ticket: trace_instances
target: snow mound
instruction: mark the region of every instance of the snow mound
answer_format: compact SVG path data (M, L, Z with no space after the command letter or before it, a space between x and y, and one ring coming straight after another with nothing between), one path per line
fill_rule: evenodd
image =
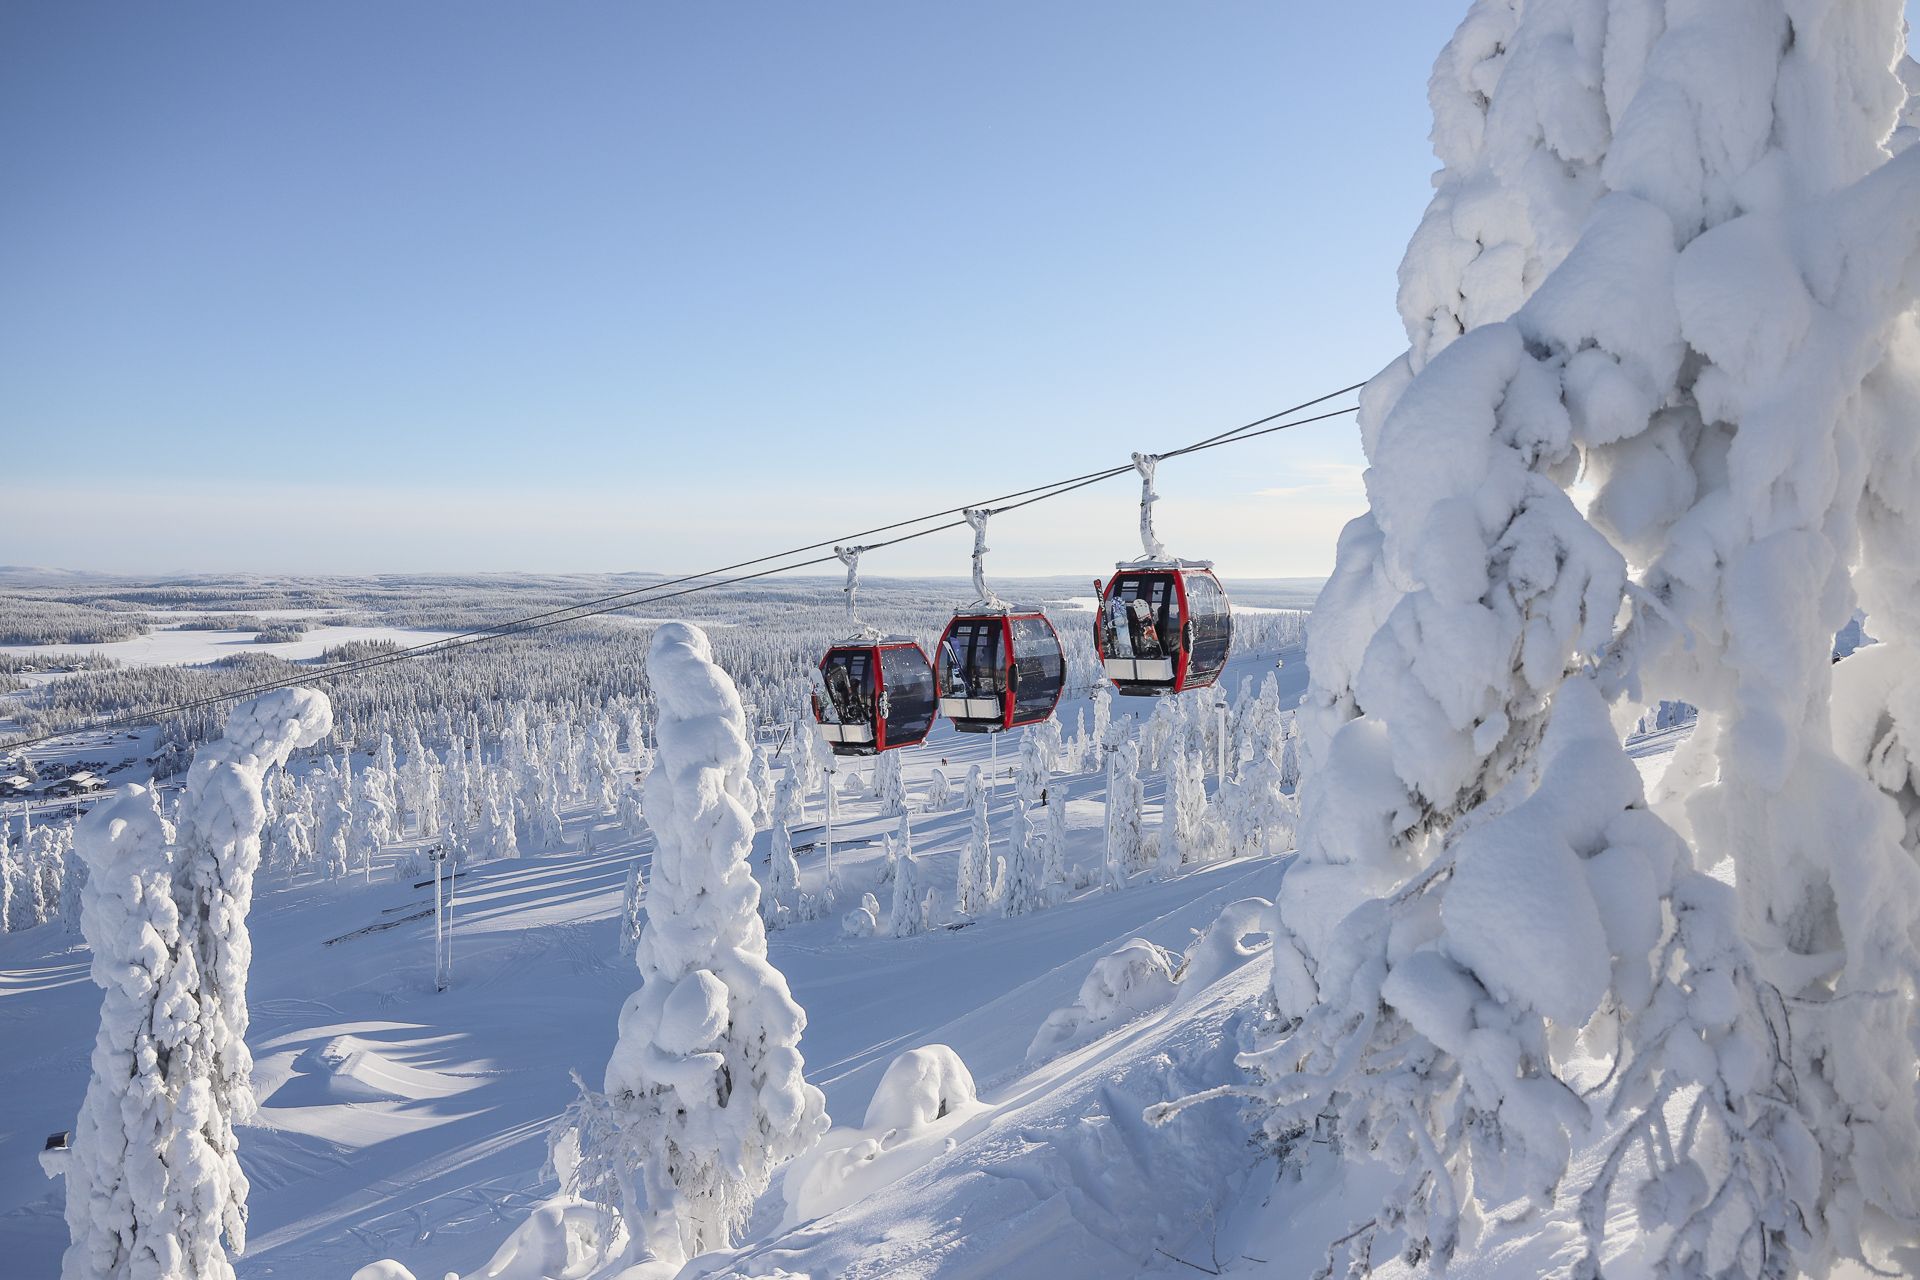
M1165 948L1137 937L1096 961L1081 987L1074 1004L1050 1013L1028 1048L1027 1061L1035 1062L1096 1037L1106 1028L1172 1002L1177 991L1176 960L1172 953Z
M286 1108L352 1103L398 1102L447 1097L475 1087L473 1081L395 1061L377 1047L351 1035L339 1035L299 1055L294 1062L295 1074L266 1099L267 1106Z
M1136 937L1094 963L1073 1004L1050 1013L1031 1043L1025 1059L1036 1063L1088 1042L1148 1012L1179 1000L1190 1000L1213 983L1271 948L1269 913L1274 905L1267 898L1249 897L1229 902L1177 960L1168 949Z
M793 1161L784 1178L788 1226L830 1214L855 1203L925 1165L954 1147L956 1130L985 1111L966 1065L950 1047L937 1043L903 1053L890 1064L875 1093L860 1128L833 1128L813 1151Z
M612 1214L603 1207L561 1197L540 1206L503 1243L484 1267L467 1275L463 1280L587 1280L602 1271L619 1227ZM355 1271L351 1280L416 1280L413 1272L397 1262L383 1259Z

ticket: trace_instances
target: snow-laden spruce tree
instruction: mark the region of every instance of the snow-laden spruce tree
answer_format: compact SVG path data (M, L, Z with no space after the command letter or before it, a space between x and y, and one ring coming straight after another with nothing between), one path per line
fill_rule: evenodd
M705 633L684 623L667 623L656 631L649 647L648 678L659 707L657 764L647 782L647 805L658 843L636 959L644 983L620 1011L618 1042L607 1066L604 1091L618 1117L624 1157L621 1213L634 1242L635 1257L674 1266L698 1252L728 1245L776 1165L808 1149L828 1126L821 1092L803 1080L799 1040L806 1022L782 975L769 963L748 856L752 846L748 768L750 756L741 704L732 679L713 662Z
M798 866L793 847L793 831L799 820L801 800L797 781L791 770L781 776L775 788L770 835L770 855L767 890L762 896L760 906L763 922L771 929L798 919L801 907Z
M894 816L906 812L907 798L900 751L885 751L877 755L873 773L872 792L882 816Z
M363 791L371 794L373 801L385 809L392 840L400 836L404 819L400 796L399 762L392 735L383 716L383 728L379 734L372 765L360 775L359 784Z
M205 1080L184 1097L169 1084L175 1059L193 1056L199 1005L193 951L183 946L174 894L173 831L154 809L145 788L133 785L87 814L78 831L79 852L91 869L80 922L91 952L91 975L104 992L88 1087L74 1132L65 1178L66 1216L70 1241L61 1262L64 1280L132 1280L136 1277L208 1276L215 1280L234 1274L220 1243L227 1163L206 1138L212 1100Z
M343 752L338 766L328 759L319 791L319 856L325 876L330 879L341 879L349 874L352 863L353 800L350 756Z
M82 907L82 927L93 953L93 976L106 991L89 1084L67 1172L69 1244L62 1266L69 1280L156 1276L231 1277L227 1253L245 1251L247 1181L238 1163L234 1128L254 1115L245 985L252 952L246 925L265 814L261 791L264 776L297 748L319 741L332 729L328 702L314 690L286 688L243 703L230 714L224 737L197 752L179 807L177 828L161 819L147 791L136 786L90 815L81 828L81 847L91 869Z
M901 829L896 841L897 858L888 928L889 935L897 938L917 935L926 931L925 895L926 889L913 853L910 829L903 814Z
M321 742L332 729L331 708L326 696L313 689L288 687L240 703L228 716L223 737L197 750L176 814L175 891L183 947L191 953L198 976L198 1008L186 1052L173 1055L167 1074L168 1085L183 1097L205 1086L208 1104L201 1126L207 1142L226 1168L220 1218L230 1249L244 1252L247 1182L238 1163L234 1126L249 1122L258 1108L251 1087L252 1058L244 1039L248 1025L247 986L252 947L247 927L265 814L260 791L267 772L283 765L294 750Z
M1920 160L1883 149L1905 97L1892 71L1903 39L1896 0L1481 1L1440 56L1430 89L1442 173L1401 271L1401 309L1412 347L1362 393L1369 513L1347 526L1309 638L1312 684L1299 720L1305 768L1300 850L1273 911L1276 1034L1246 1058L1266 1101L1265 1132L1289 1151L1310 1131L1405 1171L1375 1214L1329 1235L1363 1270L1377 1241L1443 1266L1488 1208L1520 1194L1549 1204L1600 1107L1611 1135L1580 1205L1591 1276L1615 1205L1635 1206L1658 1268L1675 1274L1816 1275L1847 1254L1910 1271L1920 1215L1914 1064L1920 889L1888 788L1871 786L1873 753L1833 751L1831 639L1853 609L1911 610L1917 378L1913 316L1920 231ZM1609 712L1630 718L1652 696L1692 702L1703 718L1663 783L1672 802L1650 809ZM1594 493L1584 513L1565 491L1584 468ZM1571 1082L1596 1058L1605 1069L1583 1095Z
M614 814L618 805L621 777L617 747L618 730L611 716L604 713L595 719L586 736L584 747L582 778L588 804L596 814Z
M952 803L952 788L948 777L944 769L937 767L932 770L928 789L924 798L924 811L930 813L944 812Z
M1050 832L1038 807L1051 775L1046 741L1031 729L1023 736L1016 782L1015 822L1008 856L1004 908L1008 915L1021 915L1052 905L1053 897L1050 873L1056 860L1049 850Z
M636 858L630 863L623 885L623 896L618 923L618 952L623 959L633 955L644 926L645 881L641 865Z
M1109 880L1114 887L1123 887L1132 875L1146 870L1150 864L1144 828L1144 791L1138 775L1139 755L1137 745L1127 740L1111 750L1106 821L1106 860Z
M362 769L356 777L353 796L353 814L350 832L350 862L355 872L370 882L374 860L379 852L397 837L394 792L391 776L376 763Z
M484 775L480 822L474 850L479 859L485 861L516 859L520 856L511 779L503 769L487 769Z
M0 822L0 934L13 929L13 903L19 874L7 823Z
M954 908L963 915L979 918L995 905L997 882L992 855L988 819L987 790L978 764L970 767L965 786L965 796L969 814L969 836L958 860Z

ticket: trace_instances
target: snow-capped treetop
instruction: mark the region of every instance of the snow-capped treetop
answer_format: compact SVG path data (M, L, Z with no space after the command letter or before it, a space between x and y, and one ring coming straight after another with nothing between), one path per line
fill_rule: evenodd
M284 764L294 750L322 742L332 730L331 706L325 695L311 688L278 689L237 705L229 715L223 737L198 749L177 812L176 894L184 914L183 929L197 946L203 997L211 1006L202 1024L215 1065L213 1083L216 1095L235 1123L244 1123L256 1110L250 1083L252 1060L244 1039L248 1021L246 988L252 946L246 930L265 814L261 788L268 771Z

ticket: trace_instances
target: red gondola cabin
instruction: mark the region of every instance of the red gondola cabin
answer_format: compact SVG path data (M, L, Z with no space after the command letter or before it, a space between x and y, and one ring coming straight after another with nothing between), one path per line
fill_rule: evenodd
M906 637L885 637L874 639L853 639L833 644L819 665L820 675L832 707L824 707L816 692L813 711L834 754L859 756L917 744L926 738L935 717L935 681L926 657L917 643Z
M1225 591L1207 564L1183 561L1136 561L1118 565L1112 579L1101 588L1094 640L1106 675L1118 693L1131 696L1153 696L1212 686L1226 664L1232 641L1231 609Z
M1064 684L1064 657L1058 635L1044 613L978 607L958 612L947 627L936 649L935 669L940 711L962 732L992 732L1042 722L1053 714Z

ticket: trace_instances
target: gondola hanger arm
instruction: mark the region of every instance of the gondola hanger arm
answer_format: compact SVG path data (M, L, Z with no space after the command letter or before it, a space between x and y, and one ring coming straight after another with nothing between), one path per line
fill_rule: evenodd
M1132 456L1133 465L1142 482L1140 529L1144 558L1155 561L1166 559L1164 546L1156 535L1153 520L1153 508L1159 497L1155 484L1155 475L1160 456L1136 452Z
M843 591L846 597L846 609L849 622L853 624L856 630L864 630L857 617L856 603L859 586L859 559L865 548L860 546L834 546L833 553L847 567L847 579Z
M984 575L984 556L989 550L985 541L987 521L994 513L991 509L973 508L962 513L974 532L974 544L972 552L972 579L978 602L982 605L992 608L1004 608L1004 603L992 591L986 583Z

